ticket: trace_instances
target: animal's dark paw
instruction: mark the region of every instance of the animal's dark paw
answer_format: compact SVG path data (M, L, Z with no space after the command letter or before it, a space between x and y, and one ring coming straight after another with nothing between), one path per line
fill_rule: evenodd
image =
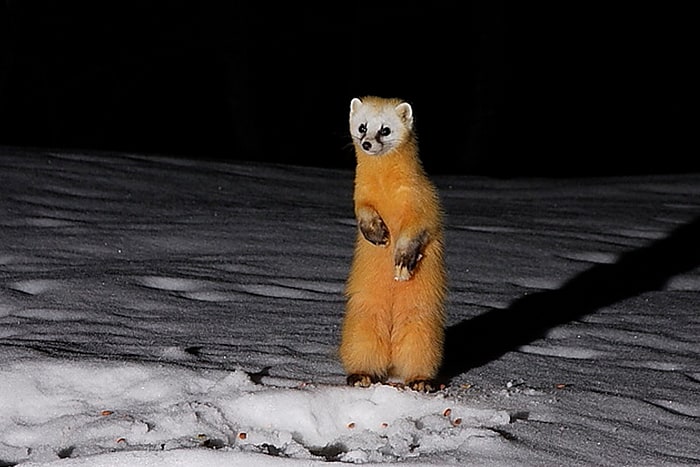
M378 246L384 246L388 244L389 240L389 231L381 217L377 215L370 218L362 218L358 220L358 226L365 239L371 243Z
M350 374L347 378L347 384L350 386L367 388L376 383L381 382L381 379L375 376L364 374Z
M416 391L423 392L432 393L444 388L444 385L438 384L435 380L429 379L416 379L406 383L406 386L411 389Z
M398 281L404 281L408 280L412 277L419 262L423 256L422 252L425 247L428 237L427 232L423 232L417 237L407 241L398 243L396 248L394 261L395 261L394 279Z

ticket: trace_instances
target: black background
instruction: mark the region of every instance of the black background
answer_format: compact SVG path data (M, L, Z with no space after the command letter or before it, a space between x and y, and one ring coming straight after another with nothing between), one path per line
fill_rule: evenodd
M370 94L404 98L413 104L425 168L434 173L469 173L502 176L545 175L600 175L699 171L697 140L690 137L698 107L692 96L696 86L697 40L689 6L553 2L535 6L494 1L455 2L451 7L432 2L358 2L326 6L264 2L97 2L9 0L0 4L2 37L0 85L0 145L151 153L226 160L249 160L350 168L355 164L346 125L350 98Z

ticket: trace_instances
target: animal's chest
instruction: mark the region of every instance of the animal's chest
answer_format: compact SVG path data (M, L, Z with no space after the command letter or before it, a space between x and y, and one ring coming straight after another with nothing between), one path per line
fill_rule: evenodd
M366 188L368 201L380 215L390 231L402 224L406 213L410 211L410 206L416 202L416 189L404 180L393 177L384 177L378 176L368 180Z

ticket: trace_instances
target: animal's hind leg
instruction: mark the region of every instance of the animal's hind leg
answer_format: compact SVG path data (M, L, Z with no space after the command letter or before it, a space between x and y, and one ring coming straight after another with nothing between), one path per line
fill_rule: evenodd
M390 313L385 309L386 305L371 299L370 295L357 293L349 298L343 325L340 349L340 356L348 377L347 381L349 385L366 387L376 382L385 381L391 360L391 347L390 336L391 330Z
M406 384L414 389L430 391L435 389L435 380L442 360L444 340L444 311L441 298L435 296L432 301L423 294L418 294L420 287L406 287L395 304L394 325L392 332L392 357L393 373L404 380Z
M412 388L422 390L431 390L442 359L443 334L436 324L426 324L420 320L406 322L395 328L393 340L393 372Z

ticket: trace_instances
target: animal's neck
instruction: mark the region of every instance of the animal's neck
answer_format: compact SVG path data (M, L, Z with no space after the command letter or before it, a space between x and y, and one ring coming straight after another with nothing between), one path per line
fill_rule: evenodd
M400 174L396 172L406 172L410 173L423 170L417 152L417 144L413 139L409 139L386 153L378 156L369 155L356 148L358 170L380 171L389 169L398 175Z

